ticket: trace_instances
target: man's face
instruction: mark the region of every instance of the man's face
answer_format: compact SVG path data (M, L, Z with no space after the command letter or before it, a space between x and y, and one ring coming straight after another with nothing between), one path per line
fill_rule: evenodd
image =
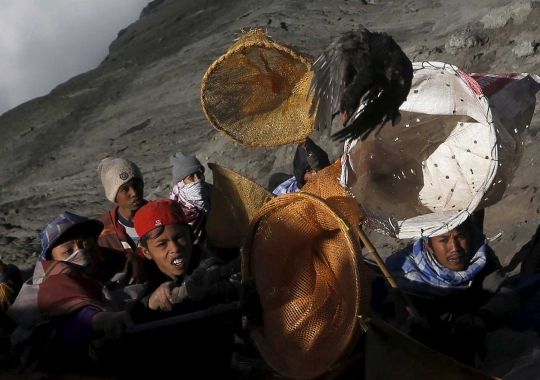
M464 228L457 228L445 234L430 238L426 245L428 250L440 264L451 270L458 271L464 270L468 267L471 258L470 249L470 233Z
M89 255L86 256L94 259L87 263L87 269L92 272L101 259L101 252L97 243L93 237L84 233L77 233L68 235L59 240L51 250L51 259L59 261L63 261L69 258L76 251L84 249L88 250Z
M116 196L116 202L121 209L128 209L132 211L136 211L143 206L143 198L144 184L142 180L138 178L134 178L122 185L119 189Z
M189 267L192 251L192 241L188 224L177 224L171 224L164 227L163 233L155 237L150 237L147 241L148 249L143 248L143 252L148 259L154 260L156 264L163 273L172 278L186 274Z
M199 171L196 172L191 174L192 175L186 176L183 180L184 184L186 184L186 185L194 182L198 180L204 180L204 178L205 178L203 173Z

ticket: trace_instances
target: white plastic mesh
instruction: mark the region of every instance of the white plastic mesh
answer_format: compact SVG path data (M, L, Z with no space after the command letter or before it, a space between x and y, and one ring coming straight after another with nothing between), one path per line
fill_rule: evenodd
M461 223L477 208L483 208L499 201L512 178L523 152L523 142L534 112L537 92L540 88L540 78L533 74L467 74L453 65L437 62L413 63L415 73L408 99L400 108L402 121L394 127L388 125L364 141L346 141L343 159L341 182L362 206L366 225L381 232L400 238L415 238L438 235L454 228Z

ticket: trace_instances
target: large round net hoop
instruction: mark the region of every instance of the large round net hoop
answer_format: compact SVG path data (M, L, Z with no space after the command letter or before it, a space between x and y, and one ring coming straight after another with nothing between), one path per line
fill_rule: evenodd
M362 259L360 243L352 225L339 210L345 203L333 203L308 193L293 193L276 197L264 205L252 221L243 249L243 278L254 278L263 311L263 327L252 332L251 336L266 362L280 374L289 378L302 379L315 378L327 372L355 344L360 333L358 319L367 316L370 292Z
M257 29L243 34L229 49L226 53L213 63L205 74L202 85L201 98L203 109L210 123L218 130L239 144L250 146L276 146L304 141L314 129L314 119L308 116L311 100L307 96L313 73L310 69L313 59L309 56L297 52L291 48L274 42L264 31Z

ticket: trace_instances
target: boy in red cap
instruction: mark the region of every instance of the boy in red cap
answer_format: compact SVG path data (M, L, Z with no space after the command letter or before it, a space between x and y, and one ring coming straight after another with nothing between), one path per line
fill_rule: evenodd
M144 205L136 214L134 220L135 229L140 238L140 246L145 257L156 266L159 271L150 270L149 291L139 306L132 311L133 321L138 324L206 309L218 303L228 303L238 300L238 287L227 279L223 279L223 273L227 272L221 260L199 245L193 243L193 233L179 204L171 199L163 199ZM159 377L155 371L161 371L159 376L176 373L182 373L184 378L224 378L229 369L232 355L233 333L228 318L221 316L215 316L211 318L203 319L137 334L137 346L153 347L146 352L148 362L174 363L174 368L151 368L152 377ZM159 342L166 340L172 342L182 342L174 350L166 349L161 350ZM139 366L136 375L141 375ZM170 361L163 358L170 355Z
M151 295L149 303L149 307L154 310L161 310L170 311L173 303L167 302L171 297L170 291L172 287L164 284L173 282L177 277L185 274L191 262L192 252L192 233L180 205L171 200L158 200L142 207L136 215L134 220L135 228L141 238L140 247L146 258L153 261L161 273L160 278L154 278L150 286L157 285L156 280L160 283L159 295Z

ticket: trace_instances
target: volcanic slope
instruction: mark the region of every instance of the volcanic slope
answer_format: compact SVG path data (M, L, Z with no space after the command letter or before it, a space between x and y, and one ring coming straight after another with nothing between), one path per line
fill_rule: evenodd
M259 27L266 29L275 40L289 44L301 51L317 56L333 37L360 24L374 31L385 31L392 35L412 60L447 61L469 72L540 72L538 45L540 10L537 2L512 3L506 0L450 1L419 0L402 2L375 0L365 4L361 1L283 0L266 1L226 0L216 1L154 0L142 11L140 19L120 32L109 48L110 53L96 69L77 76L60 85L47 95L27 102L0 116L0 230L1 258L27 270L32 267L40 250L39 232L43 225L65 209L92 218L112 207L105 197L96 169L101 159L108 156L128 158L139 165L145 177L145 196L151 198L167 196L172 176L167 157L176 150L196 155L204 162L216 162L249 177L264 186L273 172L291 172L295 146L272 148L248 148L237 145L213 129L204 116L200 101L200 88L203 75L213 61L222 55L243 30ZM539 121L537 112L533 121L523 161L507 197L486 211L486 231L489 237L503 233L493 244L503 263L508 263L519 248L530 239L540 221L540 198L536 190L540 187L540 158L537 152ZM369 232L375 244L385 255L407 243ZM342 151L341 145L315 133L314 137L329 153L332 159L337 159Z

